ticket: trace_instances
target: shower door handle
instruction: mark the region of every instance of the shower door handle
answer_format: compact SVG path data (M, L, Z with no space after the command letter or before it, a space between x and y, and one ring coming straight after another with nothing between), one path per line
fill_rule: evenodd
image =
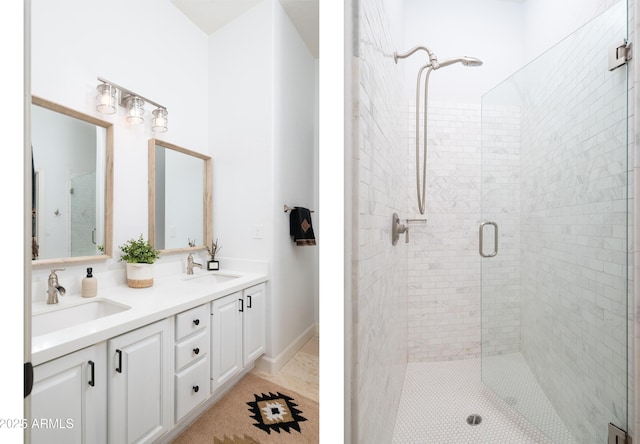
M486 221L479 224L479 252L481 256L486 258L495 257L498 252L498 225L494 222ZM487 225L492 225L494 228L494 249L493 253L485 254L483 250L483 239L484 227Z

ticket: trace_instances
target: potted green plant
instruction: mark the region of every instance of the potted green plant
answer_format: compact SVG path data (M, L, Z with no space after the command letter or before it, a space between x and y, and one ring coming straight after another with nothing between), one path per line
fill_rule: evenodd
M127 269L127 282L129 287L134 288L145 288L153 285L153 269L152 265L159 257L160 251L153 248L149 242L143 238L142 233L138 239L131 239L127 241L119 247L122 253L119 261L125 261Z

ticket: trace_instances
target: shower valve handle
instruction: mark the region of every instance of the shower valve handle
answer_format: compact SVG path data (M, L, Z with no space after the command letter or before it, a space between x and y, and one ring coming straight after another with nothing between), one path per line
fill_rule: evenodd
M407 224L399 224L398 227L398 233L400 234L404 233L405 235L405 243L408 243L409 241L409 225Z
M400 223L400 219L397 214L398 213L393 213L392 218L392 245L396 245L399 238L400 234L405 234L405 243L409 243L409 230L411 225L423 225L427 223L427 219L406 219L406 224Z

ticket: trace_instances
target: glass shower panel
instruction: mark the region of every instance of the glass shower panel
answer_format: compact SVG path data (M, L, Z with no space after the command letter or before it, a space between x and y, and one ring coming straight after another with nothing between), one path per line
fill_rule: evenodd
M556 443L606 443L609 422L627 430L627 66L608 71L608 48L627 36L627 4L621 0L482 97L482 222L495 222L481 226L482 381Z

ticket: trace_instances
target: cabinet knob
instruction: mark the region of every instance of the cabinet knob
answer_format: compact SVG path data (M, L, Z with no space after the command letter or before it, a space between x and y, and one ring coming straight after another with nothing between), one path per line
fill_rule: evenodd
M194 354L198 355L200 350L198 349L200 348L194 348L193 350Z
M199 386L197 385L192 387L193 391L197 393L199 390Z
M195 319L194 321L193 319L193 323L197 326L198 326L200 322L199 319Z

